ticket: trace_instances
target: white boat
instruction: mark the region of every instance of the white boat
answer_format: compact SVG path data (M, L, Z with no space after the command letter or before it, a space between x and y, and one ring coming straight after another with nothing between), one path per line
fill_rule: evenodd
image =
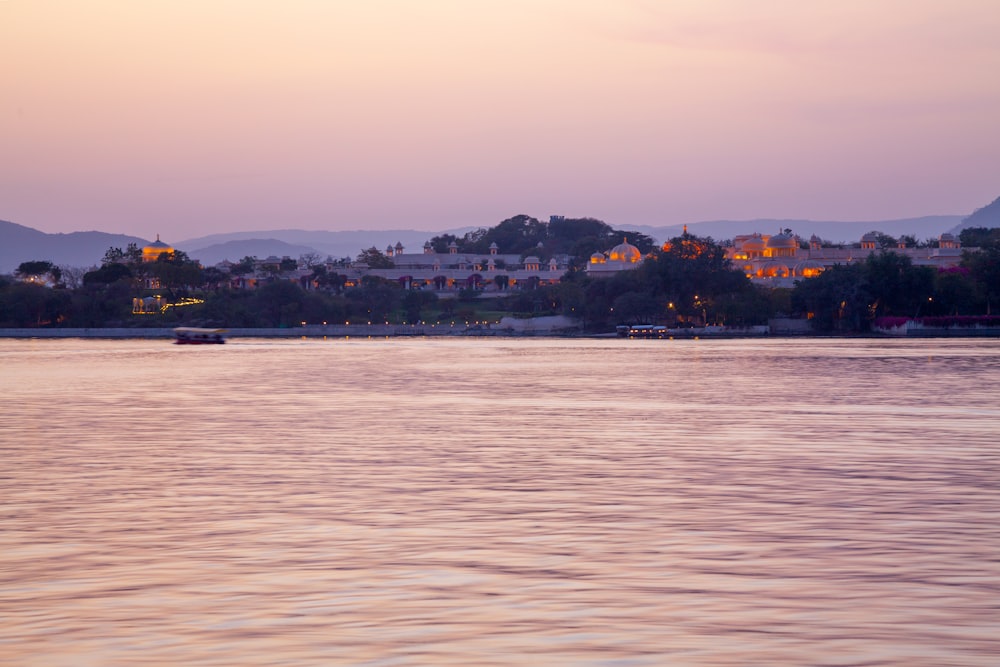
M174 329L175 341L176 344L187 344L191 345L206 344L225 344L225 338L224 337L225 329L217 329L186 327L178 327Z

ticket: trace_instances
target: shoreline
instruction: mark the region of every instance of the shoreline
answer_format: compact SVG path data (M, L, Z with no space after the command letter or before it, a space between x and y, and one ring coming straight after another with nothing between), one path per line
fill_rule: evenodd
M827 333L778 331L774 332L720 331L709 332L695 331L688 333L673 332L663 336L621 336L614 332L602 333L586 333L578 330L554 329L515 330L508 328L493 328L476 325L466 327L447 324L422 325L310 325L288 328L224 328L226 338L372 338L436 337L571 338L640 340L699 340L789 338L862 338L894 340L920 338L1000 338L1000 329L935 330L922 330L901 334L891 334L875 332L857 333ZM91 328L0 328L0 339L174 339L173 327L141 328L117 327Z

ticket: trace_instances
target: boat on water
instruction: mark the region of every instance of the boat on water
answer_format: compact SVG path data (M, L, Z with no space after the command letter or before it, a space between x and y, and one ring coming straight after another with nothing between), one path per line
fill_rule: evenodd
M637 338L662 338L670 334L666 326L659 325L636 324L638 325L618 325L616 329L618 336L622 337Z
M186 327L179 327L174 329L175 343L178 344L197 345L204 344L225 344L225 338L224 337L225 329L217 329Z

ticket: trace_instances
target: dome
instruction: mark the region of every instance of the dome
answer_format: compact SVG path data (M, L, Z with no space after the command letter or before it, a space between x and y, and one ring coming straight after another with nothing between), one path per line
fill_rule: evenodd
M590 264L602 264L606 262L606 258L604 254L599 252L596 252L590 256Z
M148 244L142 248L142 259L146 262L156 261L162 253L172 254L174 250L171 246L161 241L158 234L156 240L156 241Z
M772 278L776 277L780 278L789 277L791 273L787 266L777 261L768 261L761 265L758 270L758 277Z
M741 247L742 251L752 251L757 250L761 251L764 249L765 245L762 237L756 235L744 241Z
M622 243L616 246L609 252L609 261L618 261L628 263L638 263L641 259L641 253L637 247L627 242L625 238Z
M780 249L793 248L797 248L798 244L795 238L789 234L782 233L770 237L767 243L767 247L773 249L782 248Z
M805 260L798 263L794 268L794 275L805 277L814 277L822 273L825 268L821 263L815 260Z

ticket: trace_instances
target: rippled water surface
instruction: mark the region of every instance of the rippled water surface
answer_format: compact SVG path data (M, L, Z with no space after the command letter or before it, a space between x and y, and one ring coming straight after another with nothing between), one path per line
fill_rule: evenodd
M654 665L1000 665L1000 340L834 340L688 341L443 339L236 341L224 346L176 347L165 341L0 341L0 663L12 665L568 665L628 667Z

